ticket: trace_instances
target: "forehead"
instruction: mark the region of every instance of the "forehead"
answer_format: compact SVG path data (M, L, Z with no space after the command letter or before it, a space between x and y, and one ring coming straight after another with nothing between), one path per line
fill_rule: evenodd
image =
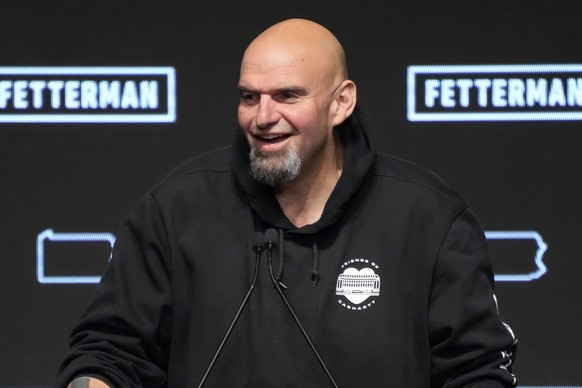
M311 88L316 87L324 82L322 71L324 66L310 53L306 50L296 47L253 47L248 49L243 58L241 66L240 78L239 82L240 86L253 89L259 89L280 88L290 84Z

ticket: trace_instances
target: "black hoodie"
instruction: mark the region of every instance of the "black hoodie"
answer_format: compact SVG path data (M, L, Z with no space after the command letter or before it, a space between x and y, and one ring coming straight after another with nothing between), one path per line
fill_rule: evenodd
M238 130L234 146L200 156L179 167L142 199L120 230L109 267L86 314L71 334L71 351L62 364L54 386L61 387L78 375L98 376L115 387L196 387L200 383L252 281L256 259L254 236L272 227L278 233L273 254L273 273L286 288L283 292L338 387L510 387L517 383L510 372L511 354L516 342L509 328L499 319L493 293L493 276L486 240L477 219L460 196L432 174L408 162L372 151L369 126L359 108L337 129L345 151L342 176L327 203L320 221L297 229L286 219L270 188L254 182L248 173L248 146ZM254 291L204 383L204 387L330 387L332 382L273 285L264 253Z

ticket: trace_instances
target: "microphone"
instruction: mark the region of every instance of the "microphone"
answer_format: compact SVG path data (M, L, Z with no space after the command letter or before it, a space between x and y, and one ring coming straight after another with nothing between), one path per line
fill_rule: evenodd
M265 231L264 238L264 244L266 247L268 253L268 257L272 258L272 251L274 247L276 244L275 242L278 238L278 234L276 230L272 228L270 228Z
M338 388L338 386L313 343L304 328L285 295L284 294L279 284L274 275L272 265L272 253L273 249L276 244L275 242L278 236L275 229L269 228L265 233L264 239L267 252L268 267L271 279L275 287L300 330L303 336L318 360L319 363L329 379L334 388Z
M256 258L253 279L249 288L237 312L232 320L230 325L212 359L207 369L198 386L198 388L202 388L215 363L240 316L255 287L258 276L259 266L261 255L265 248L262 242L263 240L263 235L259 232L255 232L253 243L253 250L256 254Z

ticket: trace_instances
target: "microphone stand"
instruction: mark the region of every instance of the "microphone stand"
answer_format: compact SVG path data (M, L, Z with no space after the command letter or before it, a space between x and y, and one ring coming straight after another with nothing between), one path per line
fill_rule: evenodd
M273 231L275 237L277 232L272 229L268 229L265 234L265 238L267 249L267 254L268 266L271 279L276 289L303 335L319 362L333 386L334 388L338 388L338 386L317 350L301 323L283 292L279 284L274 275L272 265L272 253L274 242Z
M255 241L258 241L254 244L253 249L256 254L256 258L253 279L244 299L243 300L228 329L206 371L197 388L202 388L216 361L232 331L240 316L255 287L258 276L259 266L261 256L265 246L257 242L261 240L256 238L259 236L255 236ZM262 238L261 234L257 232L258 235Z

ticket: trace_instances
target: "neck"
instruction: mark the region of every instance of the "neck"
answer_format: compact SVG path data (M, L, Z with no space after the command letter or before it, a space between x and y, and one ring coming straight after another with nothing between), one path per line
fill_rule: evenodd
M324 208L342 173L343 155L344 154L340 143L333 153L333 157L324 158L327 162L321 164L319 168L314 171L302 171L298 177L292 181L278 186L275 195L284 213L287 217L296 227L300 227L315 223L321 218Z

